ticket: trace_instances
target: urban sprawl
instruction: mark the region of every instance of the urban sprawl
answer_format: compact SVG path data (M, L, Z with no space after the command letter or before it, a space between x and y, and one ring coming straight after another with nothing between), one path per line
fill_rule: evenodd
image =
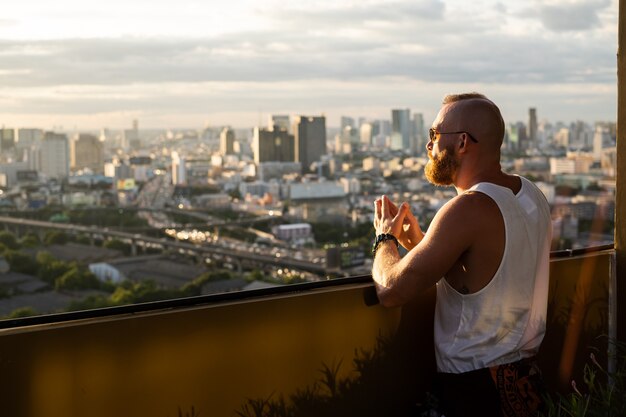
M373 236L372 219L374 198L386 193L394 202L408 201L424 230L438 209L457 193L453 188L436 187L425 181L427 131L422 114L406 109L393 109L389 120L341 117L339 127L329 127L325 116L270 115L266 125L243 130L219 126L185 130L141 129L135 119L129 129L76 132L51 131L35 128L0 128L0 216L3 228L0 234L0 315L5 318L239 290L369 273L372 261L367 249ZM552 122L538 120L536 109L530 108L527 121L508 124L502 148L502 169L523 175L536 182L552 206L553 251L613 243L616 147L616 123Z

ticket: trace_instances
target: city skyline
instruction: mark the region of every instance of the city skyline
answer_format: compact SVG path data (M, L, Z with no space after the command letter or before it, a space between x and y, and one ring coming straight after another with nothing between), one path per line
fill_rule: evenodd
M422 115L429 126L445 93L477 90L486 94L500 106L507 122L528 121L528 108L535 107L539 121L616 120L617 1L613 0L528 2L498 1L471 2L426 0L381 2L318 1L302 5L284 5L276 1L234 1L216 6L189 0L178 1L175 8L165 1L108 2L104 4L64 0L51 4L37 0L8 5L0 22L0 124L9 127L30 127L74 129L127 128L136 118L144 128L185 128L228 125L238 128L266 125L268 114L326 115L329 126L337 126L341 115L389 120L393 108L407 108Z

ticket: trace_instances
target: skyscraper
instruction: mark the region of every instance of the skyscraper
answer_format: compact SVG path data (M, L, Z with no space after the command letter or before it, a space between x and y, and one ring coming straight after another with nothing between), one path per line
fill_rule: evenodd
M253 152L255 164L259 164L265 162L295 162L295 151L294 136L289 134L287 130L274 125L273 129L267 129L256 127L253 134Z
M319 161L322 155L326 154L326 128L324 116L296 116L294 119L293 130L295 142L295 154L296 162L300 162L302 165L303 172L310 172L312 162Z
M235 153L234 148L235 137L234 130L228 127L224 127L220 134L220 151L221 155L231 155Z
M289 132L290 126L290 117L287 115L271 115L269 118L268 129L271 130L275 128L276 125L279 129L283 129L288 132Z
M537 134L538 126L537 119L536 108L529 108L529 117L528 134L529 146L532 148L536 148L538 145L538 139Z
M391 148L394 150L404 150L411 153L415 150L411 145L412 129L410 117L410 109L392 109L391 138Z
M43 130L39 129L23 128L17 129L17 137L16 148L19 150L29 149L33 146L39 146L42 140L44 135Z
M412 121L412 154L417 155L422 154L426 152L426 138L424 128L424 119L422 113L414 113Z
M70 155L71 167L74 169L88 168L95 173L102 173L104 168L104 160L103 143L96 136L88 134L77 134L70 144Z
M600 125L596 125L594 134L593 143L593 155L596 160L601 160L603 153L603 148L608 145L611 141L610 131L604 126Z
M6 128L2 127L4 128L0 128L0 152L4 152L15 147L15 129L11 128Z
M58 178L63 178L69 176L70 162L69 141L67 135L50 132L46 132L41 143L40 156L41 172L49 177Z
M139 137L138 120L134 118L133 123L133 129L125 129L123 132L123 139L122 144L123 148L127 150L134 149L139 149L141 146L141 142Z
M175 150L171 154L172 166L171 164L172 185L183 185L187 183L186 176L186 162L184 158L179 155Z
M354 118L351 117L341 116L340 123L340 127L341 131L344 131L346 127L355 127L355 122Z

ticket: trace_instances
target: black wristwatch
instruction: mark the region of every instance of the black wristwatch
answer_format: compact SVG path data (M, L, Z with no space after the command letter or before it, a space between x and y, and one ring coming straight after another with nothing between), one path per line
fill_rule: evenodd
M376 252L380 244L381 243L390 240L394 241L397 248L399 245L399 243L397 239L394 235L386 233L381 234L377 235L372 246L372 254L374 258L376 253Z

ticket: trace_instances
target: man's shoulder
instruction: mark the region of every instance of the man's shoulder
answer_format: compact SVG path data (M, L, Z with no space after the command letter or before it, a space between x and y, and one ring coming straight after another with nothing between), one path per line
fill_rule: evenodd
M490 196L478 191L471 191L460 194L452 199L437 213L438 221L445 223L451 223L457 227L463 226L471 228L472 224L478 226L484 218L487 220L491 218L495 215L499 215L499 209L496 203Z
M490 206L495 204L492 197L485 193L477 190L470 190L457 196L449 201L447 205L448 209L456 211L461 210L480 210L486 206Z

